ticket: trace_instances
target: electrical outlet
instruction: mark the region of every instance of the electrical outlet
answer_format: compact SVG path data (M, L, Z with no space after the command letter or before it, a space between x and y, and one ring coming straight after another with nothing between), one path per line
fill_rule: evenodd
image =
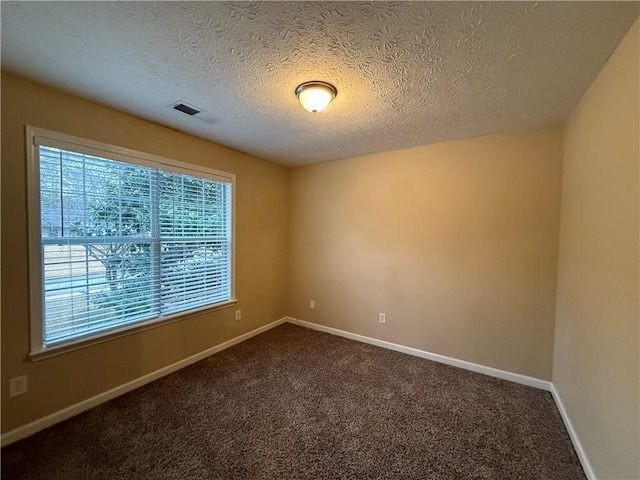
M386 313L379 313L379 323L384 324L386 324Z
M14 397L23 394L27 392L27 375L18 377L9 380L9 393L10 397Z
M241 311L242 310L236 310L235 313L235 319L236 321L241 319L242 316Z
M312 309L316 308L315 307L315 302L314 300L310 300L309 304L309 308Z

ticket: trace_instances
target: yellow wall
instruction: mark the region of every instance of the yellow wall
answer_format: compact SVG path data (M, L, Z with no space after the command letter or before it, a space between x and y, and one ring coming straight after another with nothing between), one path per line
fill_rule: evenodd
M2 77L2 229L2 432L7 431L195 354L286 315L286 296L288 236L287 201L288 169L253 157L27 81L3 72ZM235 173L237 177L236 235L237 241L236 294L239 300L238 307L194 315L181 321L36 362L29 360L29 336L25 134L27 124ZM29 393L11 399L8 395L8 378L28 374ZM242 308L242 320L236 322L233 317L235 308Z
M290 315L304 320L456 358L543 379L551 379L555 305L557 251L562 153L562 127L555 126L522 132L496 135L408 149L297 168L292 171L290 196L291 234ZM378 312L387 312L387 325L378 324ZM315 299L315 309L309 309L309 299Z
M565 151L560 236L557 311L553 381L598 478L609 479L640 479L640 457L639 273L639 247L640 79L639 75L640 37L639 21L637 21L589 88L566 123L564 147Z

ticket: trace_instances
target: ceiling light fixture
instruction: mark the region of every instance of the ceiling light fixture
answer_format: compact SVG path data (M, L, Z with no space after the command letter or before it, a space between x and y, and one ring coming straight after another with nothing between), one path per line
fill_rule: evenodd
M332 85L328 83L320 81L310 81L302 84L296 88L295 92L302 106L308 111L315 114L324 110L327 106L337 95L337 89Z

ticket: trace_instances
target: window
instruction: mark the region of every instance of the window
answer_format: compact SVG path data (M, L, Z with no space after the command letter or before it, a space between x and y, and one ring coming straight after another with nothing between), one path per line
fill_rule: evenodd
M130 150L28 127L27 135L30 158L29 176L32 354L172 318L183 313L233 302L233 197L234 175L193 166Z

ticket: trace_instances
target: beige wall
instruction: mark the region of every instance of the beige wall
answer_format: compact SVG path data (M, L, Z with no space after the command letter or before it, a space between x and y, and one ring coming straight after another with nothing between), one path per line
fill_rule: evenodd
M637 21L583 97L566 124L558 283L557 313L553 381L598 478L640 479L639 328L639 201L640 125L639 78L640 32Z
M287 200L288 174L287 169L217 145L3 73L2 78L2 229L2 431L5 432L199 352L286 315L286 296L288 236ZM27 259L25 124L40 127L231 172L237 174L237 268L236 293L243 313L241 322L233 320L234 308L198 314L177 322L34 363L29 360L28 264ZM8 379L21 374L28 374L29 391L26 395L8 398Z
M561 125L516 133L502 134L402 150L293 169L290 194L291 236L290 315L301 319L485 365L544 379L551 379L554 322L562 147ZM378 312L387 312L387 325L378 324ZM315 299L316 309L309 309L309 299Z

